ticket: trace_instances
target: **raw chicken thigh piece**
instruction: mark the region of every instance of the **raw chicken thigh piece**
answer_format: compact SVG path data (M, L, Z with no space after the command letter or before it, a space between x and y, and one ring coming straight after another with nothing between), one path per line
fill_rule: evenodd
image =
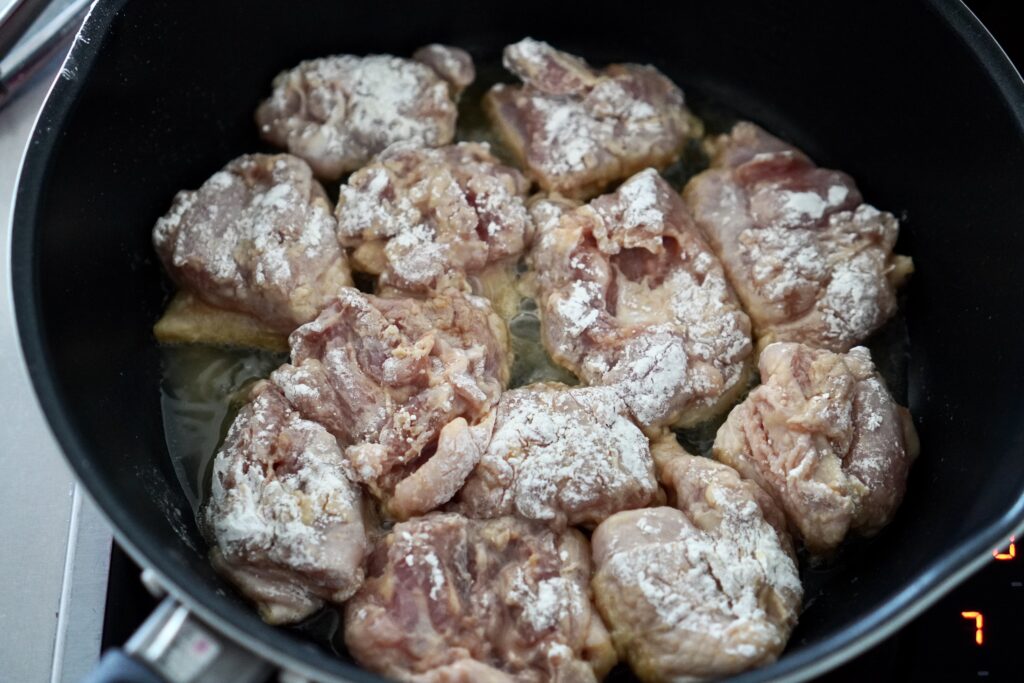
M840 172L819 168L801 152L750 123L738 123L729 135L721 136L712 145L712 167L689 181L684 194L695 218L724 265L729 278L751 319L761 348L774 341L794 341L842 352L863 341L896 311L896 288L912 270L912 260L892 253L899 232L896 217L864 203L852 178Z
M803 593L788 534L774 525L784 521L770 498L753 483L742 480L733 469L708 459L687 454L677 445L664 440L652 448L660 451L659 472L677 507L661 507L617 513L601 524L593 534L593 551L596 573L592 584L597 605L610 628L617 650L625 657L638 677L645 682L680 681L725 676L773 662L782 651L795 624Z
M401 519L436 508L453 497L478 461L490 437L494 408L508 376L505 328L485 300L452 289L426 300L380 298L346 287L318 318L296 330L290 337L291 363L280 366L270 378L304 417L319 423L335 436L354 468L356 479L386 503L389 515Z
M272 330L285 333L314 318L340 287L352 284L345 254L335 240L336 225L328 199L306 163L290 155L253 154L240 157L209 178L198 190L178 192L168 213L158 220L153 231L153 243L167 271L177 284L215 307L251 314Z
M555 383L538 383L504 393L498 405L494 431L483 457L459 494L455 509L472 518L489 518L515 514L523 518L544 521L556 528L574 525L594 526L616 511L647 506L658 490L649 445L644 433L629 420L625 404L607 387L571 388Z
M390 147L350 177L348 183L341 186L337 210L338 239L344 247L354 248L353 267L380 276L379 287L421 292L443 288L446 284L459 286L467 273L477 273L489 265L521 254L531 238L532 226L524 201L530 185L520 172L497 161L485 144L461 143L436 149L398 145Z
M416 50L413 54L413 59L430 67L449 84L453 97L457 98L475 79L475 67L471 57L467 52L459 48L434 43L427 45Z
M788 522L783 511L769 494L752 480L742 478L735 469L710 458L695 456L685 450L672 432L664 432L651 440L651 452L656 464L657 475L669 496L669 503L686 512L692 521L707 511L698 504L704 491L711 483L738 491L738 496L752 500L757 504L764 519L777 533L778 541L788 555L795 558L795 548L788 529ZM702 528L707 526L698 520L696 524Z
M404 681L541 681L590 682L599 680L615 662L615 655L603 623L590 604L589 585L591 573L588 543L577 530L556 532L544 525L510 517L481 521L450 513L435 513L396 525L379 543L369 558L366 583L345 607L345 641L352 656L369 670Z
M553 359L572 371L587 384L614 387L641 427L696 424L723 410L745 389L751 369L750 323L731 290L721 266L690 217L680 196L651 168L628 179L616 192L598 197L586 205L567 212L555 223L552 215L565 205L553 200L531 205L540 227L532 254L539 291L543 342Z
M535 240L543 235L557 230L560 225L562 216L582 206L582 202L553 193L549 194L539 193L528 199L527 206L533 223Z
M202 514L212 542L211 560L215 568L235 584L244 595L256 603L264 620L271 624L292 623L311 615L327 601L340 603L350 597L363 581L363 563L368 544L363 520L361 491L352 478L351 468L334 439L324 428L299 416L276 387L263 381L253 387L249 403L241 409L214 461L210 499Z
M318 175L326 180L336 180L345 173L357 169L394 142L406 142L431 147L448 144L454 137L457 109L453 98L474 78L472 60L463 50L432 44L417 51L417 61L386 55L353 56L343 55L304 61L294 68L280 73L273 81L273 93L257 109L255 117L263 138L306 160Z
M824 555L839 545L850 529L869 536L889 523L903 496L909 466L918 453L917 439L908 411L895 403L875 369L867 349L857 346L844 355L795 343L779 343L766 346L759 360L762 384L734 409L717 434L713 450L714 456L754 481L773 496L812 553Z
M505 48L503 65L525 82L523 86L495 85L485 97L484 105L500 134L525 166L528 174L545 190L580 199L596 195L616 180L624 179L647 167L664 168L674 161L682 150L691 127L691 116L684 105L683 94L672 82L653 67L630 64L613 64L598 72L581 59L555 49L545 43L528 38Z

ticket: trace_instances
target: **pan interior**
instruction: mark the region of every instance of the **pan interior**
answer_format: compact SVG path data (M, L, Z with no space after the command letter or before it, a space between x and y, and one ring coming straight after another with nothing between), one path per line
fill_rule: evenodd
M43 404L72 465L129 544L213 617L266 644L264 649L351 680L373 680L300 635L267 627L210 569L188 500L168 456L160 403L161 357L150 331L170 292L149 241L151 227L178 189L196 187L230 158L261 149L251 114L277 72L307 58L340 52L409 54L426 41L461 45L483 62L497 62L502 46L530 34L596 62L629 61L655 64L696 100L721 104L804 148L818 163L850 172L870 202L904 217L899 252L912 254L918 267L906 298L903 323L914 353L906 360L906 395L922 436L922 455L912 470L907 497L894 523L877 537L849 548L836 562L810 572L806 608L783 661L750 677L771 677L808 664L831 649L872 633L911 608L912 602L1007 531L1024 487L1024 402L1016 386L1024 371L1024 328L1017 318L1024 294L1015 274L1024 245L1024 195L1018 188L1024 162L1020 84L993 77L965 39L927 2L891 3L873 12L860 3L677 3L669 7L589 3L585 18L571 8L529 2L472 12L457 3L420 4L305 2L300 9L271 2L185 4L158 0L97 8L46 108L24 171L16 212L12 272L23 345Z

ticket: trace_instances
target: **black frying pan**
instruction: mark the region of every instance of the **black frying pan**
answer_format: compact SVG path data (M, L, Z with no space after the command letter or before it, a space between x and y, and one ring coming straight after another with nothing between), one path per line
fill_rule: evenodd
M40 401L73 469L112 522L119 541L175 595L215 629L282 665L326 680L379 681L292 631L270 628L215 574L166 452L159 402L160 359L150 330L169 293L150 243L150 229L177 189L195 187L232 157L261 148L251 116L275 73L306 58L341 52L407 54L431 40L464 46L479 60L496 60L503 45L531 34L592 60L653 62L692 95L720 102L799 145L821 164L851 173L871 203L905 216L899 252L912 254L918 267L904 305L910 344L906 397L920 430L923 454L912 470L907 497L893 524L877 537L848 550L833 567L804 573L807 605L786 655L776 665L736 679L806 678L853 656L903 624L963 578L1024 520L1024 338L1021 254L1024 250L1024 85L994 41L960 2L918 1L886 2L593 2L561 8L547 0L488 7L445 2L398 5L387 2L199 2L118 0L95 7L41 116L24 165L15 210L11 271L22 344Z

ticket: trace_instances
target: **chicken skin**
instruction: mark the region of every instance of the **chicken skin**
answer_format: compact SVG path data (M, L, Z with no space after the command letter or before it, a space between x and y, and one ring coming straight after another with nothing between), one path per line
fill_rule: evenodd
M498 405L493 435L482 458L458 496L456 509L471 518L489 518L513 514L524 518L545 521L558 530L568 525L594 526L616 511L648 506L658 489L647 437L629 420L625 404L607 387L571 388L555 383L538 383L504 393Z
M605 626L591 606L589 586L591 571L588 543L578 531L554 532L548 526L511 517L480 521L449 513L434 513L399 524L377 544L367 563L367 580L345 607L345 642L354 659L370 670L402 681L527 681L593 682L602 678L616 660Z
M691 117L684 105L683 93L654 67L631 64L613 64L598 72L581 59L555 49L546 43L528 38L504 48L503 65L523 81L523 86L495 85L485 97L484 105L502 138L519 159L532 179L547 191L582 200L598 194L615 181L624 179L647 167L665 168L679 156L691 127Z
M271 624L292 623L311 615L326 601L339 603L351 596L363 581L363 561L368 549L362 510L362 493L353 480L352 470L333 437L323 427L300 417L274 385L262 381L253 388L249 403L239 412L214 462L211 497L203 512L203 521L212 540L211 560L215 568L235 584L244 595L256 603L264 620Z
M721 260L731 282L753 322L760 349L774 341L794 341L842 353L864 340L896 312L896 288L912 270L912 260L892 253L899 232L896 217L864 203L852 178L840 172L819 168L801 152L750 123L738 123L729 135L719 137L711 146L712 167L691 180L683 192L696 220Z
M499 162L484 144L464 143L434 149L401 145L393 145L356 173L341 187L337 211L339 243L353 250L354 268L379 276L378 287L414 292L437 290L447 285L460 286L467 274L479 273L488 265L522 254L531 237L532 225L524 201L530 184L520 172Z
M289 155L252 154L240 157L209 178L198 190L178 192L168 213L158 220L153 231L153 243L169 275L183 288L214 307L249 314L270 330L285 334L314 318L339 289L352 283L345 253L336 242L336 225L327 196L304 161Z
M492 411L508 378L505 328L485 300L450 289L426 300L381 298L346 287L318 318L296 330L290 337L291 361L272 372L271 379L303 417L323 425L336 438L353 467L356 480L367 486L373 495L384 502L389 515L400 520L434 509L453 497L481 457L490 436L493 419Z
M354 56L342 55L304 61L294 68L279 74L273 81L271 96L258 107L255 118L264 139L306 160L318 176L326 180L336 180L345 173L357 169L391 144L398 142L434 147L450 143L454 136L457 110L454 98L474 77L473 61L463 50L446 46L430 45L418 50L414 61L387 55Z
M593 582L596 603L610 629L617 649L644 683L693 680L725 676L770 663L781 653L795 624L803 594L791 542L783 526L785 521L769 496L726 465L684 453L671 434L652 447L657 453L659 473L676 506L620 512L599 525L593 536L593 554L596 571Z
M759 360L762 384L732 411L716 436L712 454L758 484L775 499L812 554L826 554L835 549L851 529L868 536L889 523L904 494L908 470L919 449L908 411L895 403L873 365L868 350L857 346L844 355L789 342L767 345Z
M540 230L532 254L539 291L543 341L552 358L588 384L614 387L642 428L671 424L689 427L725 409L745 387L751 370L750 322L736 300L718 261L694 224L680 196L651 168L628 179L616 192L596 198L588 204L562 214L556 223L553 217L564 205L552 200L531 205Z

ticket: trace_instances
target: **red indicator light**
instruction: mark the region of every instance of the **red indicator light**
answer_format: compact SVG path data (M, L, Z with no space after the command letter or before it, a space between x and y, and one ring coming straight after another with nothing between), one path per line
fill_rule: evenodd
M1001 552L998 548L992 552L995 559L1004 561L1009 560L1013 560L1015 557L1015 537L1011 536L1009 546L1006 552Z
M975 611L965 611L961 613L963 618L968 619L973 619L975 624L975 641L978 646L982 645L984 641L983 626L984 628L984 621L982 613Z

